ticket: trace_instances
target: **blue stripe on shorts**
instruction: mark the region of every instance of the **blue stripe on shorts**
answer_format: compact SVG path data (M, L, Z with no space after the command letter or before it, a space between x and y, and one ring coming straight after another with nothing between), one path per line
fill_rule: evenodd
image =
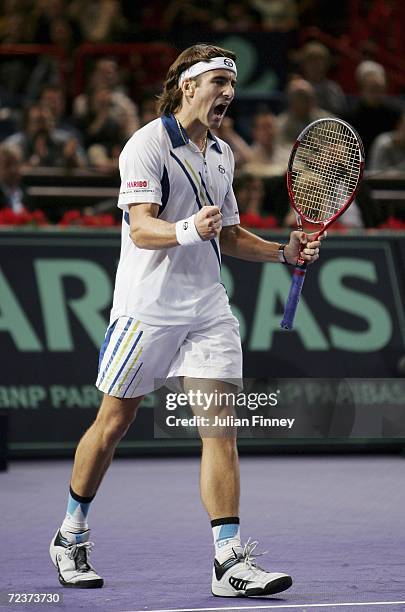
M143 331L140 331L134 344L123 363L117 374L114 379L108 391L108 394L110 394L116 383L121 373L128 361L133 352L137 345L140 339L143 334Z
M109 327L107 330L103 343L100 349L98 365L98 373L100 370L101 364L111 338L113 332L116 326L118 319L116 319Z
M119 338L111 356L98 384L101 385L101 384L104 379L109 367L111 364L129 328L133 320L132 318L128 318L128 321L124 329Z
M123 397L125 397L125 395L130 388L135 379L135 378L143 364L143 362L142 362L137 369L131 380L126 389L124 393L123 392Z

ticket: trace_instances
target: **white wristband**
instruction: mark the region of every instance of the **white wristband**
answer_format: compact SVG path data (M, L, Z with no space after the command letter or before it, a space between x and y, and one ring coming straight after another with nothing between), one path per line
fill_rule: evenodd
M181 245L194 245L203 241L197 230L195 224L195 214L187 218L176 222L176 238L180 246Z

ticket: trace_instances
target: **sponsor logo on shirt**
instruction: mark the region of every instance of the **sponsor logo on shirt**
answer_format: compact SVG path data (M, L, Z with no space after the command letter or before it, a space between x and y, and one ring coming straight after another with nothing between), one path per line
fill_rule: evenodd
M220 164L219 163L218 168L219 172L222 174L226 173L225 172L225 168Z
M126 187L130 189L131 188L147 188L149 184L149 181L145 180L137 180L133 181L127 181L126 183Z

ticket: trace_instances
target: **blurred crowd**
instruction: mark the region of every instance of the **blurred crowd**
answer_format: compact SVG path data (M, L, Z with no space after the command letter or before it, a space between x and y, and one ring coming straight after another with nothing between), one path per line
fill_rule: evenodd
M126 0L88 0L84 2L77 0L3 0L0 21L0 43L61 43L69 40L71 44L83 42L121 42L131 40L153 40L165 35L175 40L180 28L190 27L203 34L208 31L244 31L259 28L267 30L288 31L300 26L313 25L335 31L344 27L350 12L350 0L341 0L334 12L335 18L332 25L324 0L207 0L151 0L145 4Z
M362 15L368 9L371 27L377 28L376 15L383 19L390 7L392 18L400 3L384 2L385 14L379 1L341 3L333 24L322 6L326 4L315 0L207 0L203 4L194 0L151 1L142 8L136 3L113 0L80 2L73 0L4 0L0 23L0 41L3 45L30 44L54 44L66 50L64 70L49 55L39 56L33 66L17 55L0 62L0 207L18 214L31 207L23 177L43 166L65 170L91 168L105 175L117 173L119 154L126 141L136 130L157 116L157 91L138 82L134 92L127 69L113 53L94 57L82 92L77 93L69 71L69 61L77 45L84 42L107 43L154 39L158 34L166 40L175 41L175 32L192 25L202 38L205 30L218 31L256 29L286 32L311 23L338 34L351 15ZM291 146L302 129L313 120L333 115L347 120L359 133L364 143L368 171L374 173L405 171L405 115L399 97L388 96L388 79L384 65L372 59L360 61L355 69L356 95L348 95L331 74L337 60L326 46L313 39L291 50L291 63L285 90L279 94L283 106L276 113L272 105L263 101L254 105L248 122L236 112L225 118L218 133L233 149L236 164L235 191L245 225L261 228L286 227L294 224L285 187L285 174ZM367 189L363 186L354 204L342 218L342 225L348 227L376 227L385 221L380 208L374 204ZM361 35L355 18L351 27ZM391 32L390 45L397 35Z

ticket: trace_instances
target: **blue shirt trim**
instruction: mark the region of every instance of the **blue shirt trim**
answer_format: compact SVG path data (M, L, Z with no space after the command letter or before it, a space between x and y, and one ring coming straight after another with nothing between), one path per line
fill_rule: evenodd
M214 145L213 147L218 153L222 154L222 150L219 143L218 139L208 130L208 138L214 141Z
M201 209L202 205L198 196L197 188L193 180L184 165L178 157L171 151L170 152L171 156L178 164L183 171L187 178L194 192L198 208ZM219 263L221 269L221 259L217 243L216 243L215 239L210 239L211 245L212 245Z
M179 130L179 127L173 114L169 115L170 116L164 115L161 118L162 122L169 136L173 148L179 147L189 143L189 139L184 129Z
M181 126L179 127L175 118L173 114L169 115L170 116L164 115L161 118L162 122L169 136L173 148L179 147L189 143L190 141L186 131ZM208 130L208 138L214 142L213 147L218 153L222 154L222 150L219 143L218 139Z
M170 192L170 184L169 180L168 173L166 166L164 164L163 173L161 179L161 186L162 192L161 205L158 212L158 218L162 214L167 204L169 198Z

